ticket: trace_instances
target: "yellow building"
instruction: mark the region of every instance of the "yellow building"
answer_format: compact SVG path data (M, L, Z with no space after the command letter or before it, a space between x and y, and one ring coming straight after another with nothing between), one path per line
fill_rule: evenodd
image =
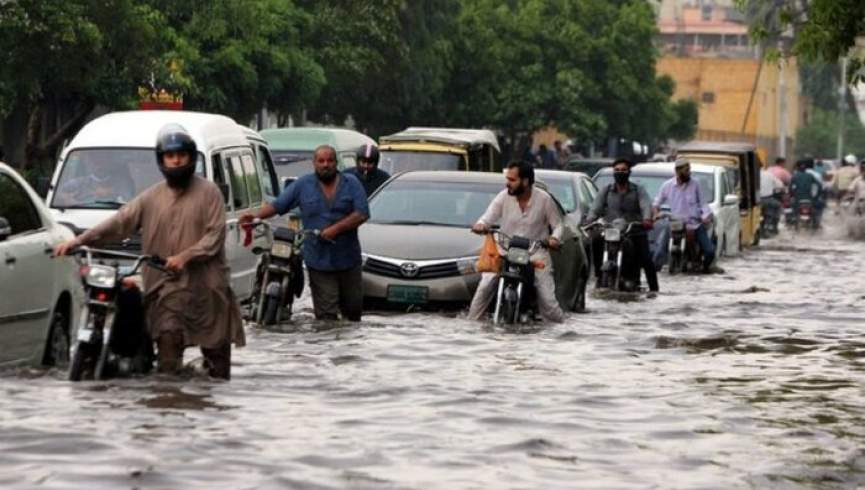
M658 60L658 72L672 77L676 83L675 98L691 98L699 103L699 118L697 139L721 141L750 141L765 149L771 157L783 150L779 134L786 134L786 154L792 154L793 138L801 123L804 106L801 101L798 68L794 59L784 62L784 67L772 62L764 62L754 59L687 58L669 56Z

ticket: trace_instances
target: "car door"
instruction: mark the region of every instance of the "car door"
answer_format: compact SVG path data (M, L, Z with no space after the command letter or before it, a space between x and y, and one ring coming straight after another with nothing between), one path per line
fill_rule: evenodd
M719 178L721 189L721 194L720 198L722 203L721 212L723 216L723 227L722 231L724 238L724 254L734 253L738 250L738 246L740 223L740 212L738 204L732 204L724 205L723 202L727 195L736 193L734 188L730 185L731 179L729 175L730 172L725 169L720 169L720 174Z
M23 186L9 174L0 171L0 215L10 223L11 235L0 244L0 333L3 340L3 347L0 351L0 363L29 358L45 339L49 322L50 311L54 296L53 271L49 233L30 196Z

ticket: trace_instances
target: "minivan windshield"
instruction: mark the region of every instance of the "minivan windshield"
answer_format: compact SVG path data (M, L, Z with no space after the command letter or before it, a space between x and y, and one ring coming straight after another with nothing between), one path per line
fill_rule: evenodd
M457 154L429 152L401 151L382 151L380 158L379 168L391 174L407 171L416 170L460 170L462 157Z
M71 151L63 164L62 170L54 191L51 208L108 209L117 209L151 186L161 181L163 177L156 163L155 149L143 148L112 148L108 149L80 149ZM203 157L199 152L196 167L197 174L203 176Z
M313 160L314 151L292 150L271 150L274 162L274 168L277 174L280 179L287 177L296 178L305 175L314 171Z
M402 181L398 179L383 187L370 201L371 223L386 224L421 225L436 225L460 227L469 227L474 224L487 208L494 197L505 188L502 184L486 184L482 183Z

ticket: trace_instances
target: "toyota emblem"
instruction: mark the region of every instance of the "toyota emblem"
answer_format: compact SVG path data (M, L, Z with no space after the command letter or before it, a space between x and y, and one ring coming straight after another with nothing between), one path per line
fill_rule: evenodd
M416 263L406 262L401 265L400 268L402 275L407 278L413 278L417 276L419 272L419 268Z

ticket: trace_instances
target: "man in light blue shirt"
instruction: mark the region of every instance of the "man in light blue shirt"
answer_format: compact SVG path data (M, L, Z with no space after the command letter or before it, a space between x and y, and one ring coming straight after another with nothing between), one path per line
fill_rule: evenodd
M352 321L360 321L361 317L363 296L362 292L361 251L357 229L369 216L369 209L365 191L361 184L353 175L339 172L336 167L336 150L330 146L322 145L315 150L313 161L315 172L299 178L286 188L274 202L264 206L257 215L247 214L240 218L240 224L249 223L255 218L266 219L278 213L283 215L295 207L300 207L301 219L305 228L320 230L320 236L307 238L303 245L303 255L308 271L315 315L319 319L334 320L340 312L343 318Z
M715 256L715 246L708 236L707 228L712 222L713 215L702 195L699 184L696 180L691 178L689 160L680 157L675 163L676 176L663 184L656 197L653 204L654 215L658 214L660 206L668 204L672 215L684 221L687 229L693 231L699 243L703 253L703 271L708 272Z

